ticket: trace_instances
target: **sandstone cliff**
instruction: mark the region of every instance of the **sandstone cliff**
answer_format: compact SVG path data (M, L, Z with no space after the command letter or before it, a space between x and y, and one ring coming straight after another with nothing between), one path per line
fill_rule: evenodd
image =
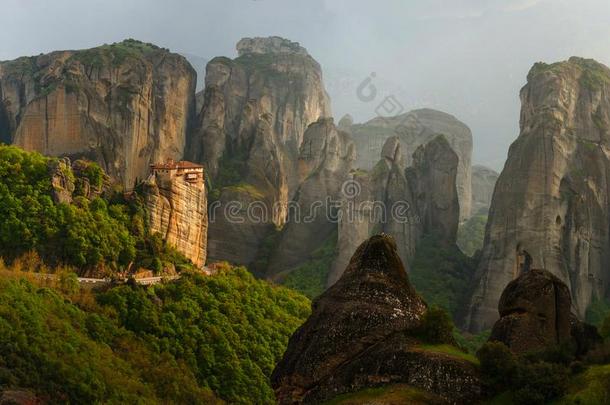
M354 146L350 136L336 128L332 118L323 118L309 126L300 149L299 164L299 187L288 211L288 221L283 230L267 270L267 276L272 276L289 271L307 260L336 229L337 221L333 219L335 207L331 206L341 199L342 191L356 156Z
M203 174L195 180L190 178L179 170L161 170L150 175L143 186L143 192L147 215L148 230L150 234L159 233L167 244L175 248L199 267L205 266L207 251L207 234L208 224L207 199Z
M495 307L503 288L526 268L545 268L569 286L575 314L582 319L592 299L608 297L610 281L610 218L609 214L610 126L610 70L594 61L577 58L571 60L550 65L536 64L528 74L528 82L521 92L521 133L509 150L508 159L495 187L486 232L484 248L477 272L477 283L466 319L466 326L474 331L489 328L497 318Z
M66 157L55 160L50 160L48 164L48 172L51 180L52 190L52 197L55 203L69 204L73 202L74 197L82 197L91 200L104 194L109 194L110 186L110 178L103 172L101 168L92 162L84 160L78 160L71 162L69 158Z
M189 116L194 113L195 72L184 58L152 45L133 40L128 40L118 43L81 51L60 51L34 57L23 57L13 61L0 63L0 131L1 141L49 155L79 157L86 157L99 163L105 171L128 188L133 187L135 180L146 178L150 163L168 158L182 159L186 139Z
M419 146L427 143L438 134L443 134L459 157L458 174L456 179L460 208L460 220L467 219L471 213L471 170L472 136L470 129L452 115L443 112L430 109L419 109L393 117L377 117L363 124L350 125L350 118L342 122L351 133L358 150L358 158L354 166L368 171L377 163L379 155L386 139L397 135L403 147L402 153L407 166L412 165L412 155Z
M405 263L413 257L418 243L424 234L436 235L442 243L455 244L459 215L459 205L455 181L458 165L458 157L443 136L437 136L426 144L418 147L413 156L414 166L405 169L404 153L398 137L391 137L387 139L381 151L381 159L370 172L353 171L349 180L353 189L346 189L342 196L340 218L338 228L338 255L329 274L328 285L332 285L341 275L356 247L374 233L385 232L395 238L399 255Z
M212 260L226 260L247 265L256 257L258 248L269 230L284 225L288 201L293 198L299 184L299 152L307 126L322 117L330 117L330 104L322 82L320 65L298 44L276 37L265 38L246 38L237 43L238 57L234 59L220 57L208 62L204 98L197 125L190 142L189 158L204 164L218 199L224 205L232 201L240 205L243 214L241 222L220 218L210 224L209 254ZM258 200L267 214L260 220L254 220L247 215L247 207Z
M397 383L404 383L433 392L449 403L467 403L476 399L480 392L476 368L473 364L455 357L421 349L420 343L412 334L419 326L427 309L426 305L410 284L393 238L385 235L376 235L363 243L356 251L340 280L313 302L311 316L291 337L286 352L272 374L271 380L279 404L320 403L346 392Z

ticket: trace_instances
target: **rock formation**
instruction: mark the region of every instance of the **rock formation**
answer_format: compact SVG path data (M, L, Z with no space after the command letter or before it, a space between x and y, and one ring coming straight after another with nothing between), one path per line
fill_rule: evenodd
M108 192L110 188L110 179L102 170L99 166L92 162L84 160L77 160L72 163L68 157L48 161L48 173L50 177L52 189L52 196L55 203L71 204L74 197L83 197L91 200Z
M484 166L478 165L472 166L472 214L483 213L487 213L490 207L493 193L499 174L493 170Z
M460 215L459 197L455 186L457 173L459 169L459 159L457 155L452 149L445 137L441 135L434 138L428 143L417 148L413 156L413 167L408 169L407 176L414 189L415 202L421 223L423 233L433 235L442 241L446 241L452 244L456 242L459 215Z
M501 318L495 323L490 337L490 341L499 341L505 344L514 352L520 354L556 347L573 341L577 349L582 352L596 342L601 340L594 328L578 321L571 313L571 299L569 290L566 284L546 270L531 269L509 283L502 294L498 306L498 310Z
M337 202L341 199L342 191L356 156L354 146L350 136L336 128L332 118L324 118L310 125L305 133L299 156L299 187L288 211L288 221L281 234L279 242L269 263L266 276L273 276L279 273L285 273L306 261L336 229L338 223L333 217Z
M267 214L263 220L254 220L246 215L238 223L221 217L210 223L209 255L212 260L225 260L248 265L256 256L258 248L269 230L284 225L288 201L293 198L299 184L299 152L307 126L320 118L330 116L330 104L323 86L320 65L297 43L276 37L243 39L237 45L238 57L234 59L220 57L208 62L203 106L198 118L197 127L190 141L190 159L205 164L212 186L218 194L217 198L226 208L226 203L233 202L240 204L245 215L249 204L259 200Z
M143 185L143 191L146 208L149 234L159 233L167 244L174 247L197 266L201 267L206 263L207 247L207 231L208 227L207 200L203 168L188 162L177 162L169 161L167 164L153 165L151 174Z
M99 163L109 175L118 180L127 188L133 187L135 180L146 178L149 163L166 158L181 158L184 152L189 116L193 113L194 105L195 72L184 58L152 45L133 40L127 40L120 43L79 51L60 51L34 57L24 57L0 64L0 141L15 144L25 149L56 156L86 157Z
M582 319L591 300L609 297L610 273L610 218L609 214L610 154L610 70L594 61L577 58L571 60L550 65L540 63L535 65L528 75L528 82L521 92L521 133L510 148L507 161L497 183L493 196L481 260L476 274L477 282L465 321L467 327L473 331L489 328L497 318L495 307L502 290L526 268L545 268L568 285L575 314Z
M404 383L434 392L449 401L463 403L476 399L480 390L475 366L463 360L438 353L427 352L419 347L417 339L410 336L417 329L426 310L426 305L410 284L395 243L391 237L377 234L363 243L357 250L340 280L313 302L311 317L292 335L283 358L277 365L271 379L279 404L320 403L340 394L393 383Z
M426 144L418 147L414 154L413 160L414 166L406 169L401 144L398 137L389 137L381 150L381 159L370 172L353 171L350 179L354 190L345 190L341 203L341 210L338 231L338 255L329 274L328 285L332 285L340 276L356 247L374 233L384 232L396 238L399 255L405 263L413 257L417 244L423 234L435 234L440 240L450 244L455 243L459 216L459 206L455 180L458 164L457 156L443 136L437 136Z
M419 146L427 143L438 134L444 135L459 158L458 173L456 180L460 207L460 219L465 221L471 214L471 170L472 136L470 129L452 115L443 112L430 109L419 109L393 117L377 117L363 124L352 125L343 129L351 132L357 148L358 156L355 167L366 170L373 168L377 162L382 148L387 138L397 135L402 145L402 151L405 165L410 166L412 162L412 154ZM348 126L349 119L342 123Z

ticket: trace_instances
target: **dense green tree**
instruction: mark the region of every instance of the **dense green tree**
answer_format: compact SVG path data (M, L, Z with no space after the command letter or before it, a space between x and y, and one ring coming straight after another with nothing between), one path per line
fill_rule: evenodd
M304 297L286 288L274 286L266 282L257 280L243 268L232 268L227 267L218 275L210 277L194 274L186 275L177 282L146 288L134 286L120 286L100 295L97 300L105 307L111 308L121 326L134 332L162 353L166 352L190 366L201 385L209 387L222 398L232 403L272 403L274 396L268 382L268 377L285 349L289 337L309 314L309 301Z

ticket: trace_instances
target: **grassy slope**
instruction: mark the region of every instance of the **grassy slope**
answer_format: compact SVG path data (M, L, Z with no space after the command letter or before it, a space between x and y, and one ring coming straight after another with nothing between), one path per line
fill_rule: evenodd
M345 405L368 404L382 405L405 404L422 405L440 402L439 398L431 394L403 384L395 384L377 388L372 388L363 390L353 393L341 395L325 403L325 405Z

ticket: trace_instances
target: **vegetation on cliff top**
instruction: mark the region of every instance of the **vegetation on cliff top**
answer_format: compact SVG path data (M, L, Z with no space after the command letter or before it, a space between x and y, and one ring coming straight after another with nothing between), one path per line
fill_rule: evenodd
M528 73L527 80L531 80L540 73L551 72L558 74L569 72L571 67L575 66L583 72L580 78L581 84L588 89L593 91L610 84L610 69L598 62L592 59L588 59L577 57L571 57L568 61L558 62L550 64L539 62L535 63Z
M127 39L121 42L110 44L105 44L101 46L89 49L74 51L72 58L79 61L85 65L93 67L100 68L106 65L118 66L130 58L138 59L156 51L170 51L150 43L146 43L133 39Z

